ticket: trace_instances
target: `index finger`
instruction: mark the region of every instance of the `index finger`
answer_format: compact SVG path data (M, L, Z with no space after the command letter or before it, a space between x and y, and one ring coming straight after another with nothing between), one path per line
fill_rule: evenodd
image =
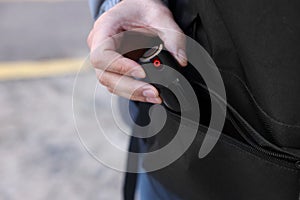
M98 22L96 26L99 26L96 31L93 32L93 41L91 45L91 53L90 58L92 65L96 68L120 74L124 74L138 78L143 78L146 76L144 71L140 65L136 62L123 56L116 51L119 45L119 40L122 35L119 32L118 28L112 26L112 24L117 23L113 21L110 23L104 20L99 22Z

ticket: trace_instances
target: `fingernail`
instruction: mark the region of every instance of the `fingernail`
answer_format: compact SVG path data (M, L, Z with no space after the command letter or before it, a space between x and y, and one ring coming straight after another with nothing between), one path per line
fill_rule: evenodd
M140 78L145 78L146 75L144 71L142 70L133 70L135 71L131 72L131 74L133 77Z
M182 64L184 66L188 65L187 64L187 56L184 50L180 49L179 48L177 55L177 59L179 59L181 65Z
M154 103L157 104L161 103L161 99L159 98L146 98L146 101L150 103Z
M156 93L154 91L150 89L147 89L142 92L142 93L144 97L153 98L157 97Z

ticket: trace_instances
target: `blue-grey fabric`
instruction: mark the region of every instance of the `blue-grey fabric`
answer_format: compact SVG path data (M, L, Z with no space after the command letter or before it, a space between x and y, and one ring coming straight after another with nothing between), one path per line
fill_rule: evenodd
M156 180L152 177L150 176L146 173L141 173L143 174L139 174L138 179L136 191L136 200L147 200L166 199L179 200L183 200L183 199L170 192L162 185Z
M255 135L259 134L272 143L287 149L299 149L300 144L299 123L300 116L299 107L300 92L299 75L300 30L299 21L300 17L299 13L300 3L296 0L285 2L277 0L272 1L250 0L241 1L237 0L180 0L169 1L169 6L177 22L184 31L198 41L210 54L222 73L227 94L227 100L243 117L251 125L251 129L243 123L239 123L234 117L224 128L224 133L211 153L204 159L198 159L198 150L201 144L201 133L192 145L183 156L170 165L160 170L147 174L146 179L142 176L138 188L142 197L159 194L155 188L160 185L182 198L191 200L206 199L214 200L227 199L236 199L251 200L255 199L290 200L299 199L300 177L299 156L291 157L268 148L256 141ZM163 141L167 141L170 133L176 133L175 126L180 124L180 118L175 121L166 120L166 128L155 136L154 140L147 140L145 143L150 151ZM145 116L148 110L139 114L137 118ZM211 117L201 112L201 118ZM201 105L207 107L210 105L201 101ZM126 198L130 200L134 198Z
M89 4L92 16L95 20L102 14L107 11L121 1L119 0L89 0ZM168 0L162 0L165 4L166 5L168 4Z
M138 200L144 200L161 199L163 196L163 199L169 199L180 200L177 196L166 189L160 184L152 178L146 173L142 174L139 174L138 179L138 181L136 191L137 195L136 195ZM118 3L121 1L119 0L89 0L89 5L92 17L95 21L102 14L110 9ZM137 114L138 112L136 107L134 103L131 103L131 107L130 111L133 116ZM168 6L168 0L162 0L166 6L167 4ZM125 193L124 199L128 198ZM130 193L128 190L127 192L130 197ZM133 187L132 185L133 189L134 191L134 185ZM131 190L132 188L128 189Z
M94 20L96 20L99 14L100 7L104 0L89 0L89 5L91 14Z
M114 6L121 1L119 0L89 0L89 4L92 16L95 20L102 14Z

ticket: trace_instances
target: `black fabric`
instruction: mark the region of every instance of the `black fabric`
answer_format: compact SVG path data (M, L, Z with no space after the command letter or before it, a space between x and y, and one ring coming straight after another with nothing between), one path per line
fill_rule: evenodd
M174 1L170 2L175 17L181 27L186 28L188 23L192 23L196 15L199 14L201 23L200 29L205 32L207 36L207 41L200 37L196 38L203 44L210 53L219 68L226 74L224 78L225 85L229 82L234 82L244 87L243 91L232 91L231 85L227 85L227 89L229 101L243 116L256 129L265 137L270 141L279 146L283 147L296 148L300 148L300 85L298 76L300 73L299 62L300 64L300 23L298 22L300 18L300 2L295 0L284 2L275 0L271 3L268 1L249 0L245 1L229 0L202 0L200 1ZM245 92L249 93L250 97L246 99L241 99L239 95Z
M271 5L268 1L249 1L243 2L230 0L225 5L223 1L216 1L217 7L225 22L239 56L243 69L245 77L244 82L255 99L257 105L256 111L263 124L263 132L268 139L281 146L299 148L300 146L300 106L299 102L300 98L300 87L298 75L300 72L299 66L300 60L300 27L299 23L300 15L299 11L300 7L300 1L294 1L282 2L273 0Z
M201 199L206 200L270 200L298 200L299 196L299 185L298 181L300 177L299 171L296 166L295 162L290 162L273 158L262 153L243 143L224 134L221 137L216 146L210 154L203 159L198 159L199 144L201 144L205 132L205 128L199 130L198 134L194 142L182 157L167 167L163 169L148 174L156 179L167 189L183 199L192 200L197 200ZM162 133L176 133L177 127L173 124L179 124L179 116L169 113L167 124L162 131ZM162 134L158 134L157 142L147 146L151 151L158 146L165 138Z
M264 200L268 199L277 200L300 200L300 154L300 81L298 77L300 73L300 2L296 0L281 1L277 0L270 1L262 0L179 0L177 1L169 1L169 6L174 15L175 19L184 31L200 43L210 54L219 68L225 84L228 103L233 107L247 124L240 122L235 116L226 121L222 136L218 143L211 153L203 159L199 159L197 156L204 132L200 130L194 143L182 157L168 167L149 174L171 191L184 199L224 200ZM176 130L175 124L179 124L178 117L170 113L165 127L160 133L145 144L150 151L166 143L166 141ZM140 111L139 116L145 116L147 112Z

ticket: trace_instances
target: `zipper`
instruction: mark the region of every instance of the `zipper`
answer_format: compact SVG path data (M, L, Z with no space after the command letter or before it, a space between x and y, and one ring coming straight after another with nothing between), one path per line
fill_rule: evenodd
M281 152L266 149L257 144L256 143L255 141L251 140L249 136L248 137L246 133L250 133L250 135L257 135L252 128L248 127L251 126L245 122L241 119L241 116L235 115L235 112L230 111L226 117L236 129L239 133L248 143L251 147L257 151L262 153L267 159L275 159L281 161L285 161L294 163L294 165L299 171L300 169L300 158L287 152L283 152L283 150L280 150ZM233 118L231 115L234 115L240 123L238 123L241 125L239 126L237 122ZM241 126L245 129L245 131L240 127Z
M249 147L256 151L261 153L267 159L275 159L279 161L286 161L290 163L294 163L294 167L296 167L299 171L300 169L300 159L298 156L291 154L293 153L286 152L280 148L274 145L267 141L262 141L262 143L264 143L271 148L275 149L273 150L268 150L257 144L256 143L258 142L252 141L256 139L252 139L250 138L256 137L259 139L258 135L261 136L243 119L242 118L234 108L227 104L227 110L230 110L227 113L226 117L231 123L238 132L246 141L249 145ZM193 80L193 83L199 86L200 86L212 94L215 92L209 90L206 86L201 84L202 83L194 82ZM224 102L224 100L218 98L218 95L212 95L216 98L214 99L220 102L220 103ZM236 122L238 121L239 123Z
M248 127L249 124L243 123L244 120L241 120L237 119L240 123L243 128L246 129L246 133L250 132L250 137L245 134L244 132L232 117L228 115L229 116L225 115L232 124L237 130L242 137L248 142L250 148L252 148L257 151L262 153L265 157L274 159L274 158L282 161L283 160L291 162L293 162L296 167L296 168L300 170L300 157L294 155L290 155L292 154L287 152L284 153L282 149L278 148L279 147L275 148L277 152L269 150L266 149L257 144L256 143L256 142L250 139L252 134L252 136L257 136L257 135L252 128ZM194 39L200 39L197 36L196 32L198 28L199 24L199 20L201 20L199 15L197 15L197 17L193 20L192 25L192 35ZM209 90L207 87L195 81L191 82L197 85L198 85L207 90ZM269 145L273 147L277 147L274 145ZM236 115L237 118L242 117Z
M299 163L299 169L300 167L300 160L299 160L294 156L283 153L273 151L265 149L262 147L256 144L244 133L240 127L233 118L229 116L227 117L229 120L239 133L248 143L252 148L262 153L271 158L276 158L282 160L282 159L287 161L294 162L295 162L295 165L298 165ZM248 128L248 131L251 131L251 129L249 130Z

